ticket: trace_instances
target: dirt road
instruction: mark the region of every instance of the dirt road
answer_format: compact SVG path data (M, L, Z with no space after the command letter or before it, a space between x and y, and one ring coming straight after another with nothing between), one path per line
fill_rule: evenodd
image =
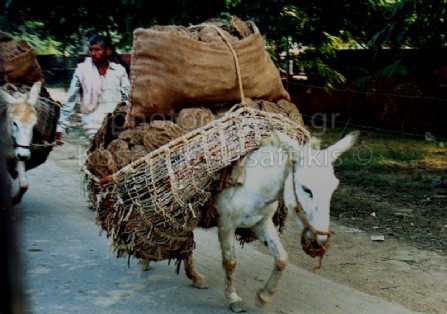
M221 265L219 246L215 230L196 230L195 235L197 248L194 252L198 270L206 277L210 288L202 291L193 288L182 270L178 276L174 272L175 266L166 262L153 263L149 271L141 272L136 260L116 259L113 253L108 254L108 242L104 235L99 235L99 227L95 225L94 212L88 209L80 185L80 178L77 157L82 147L67 142L64 147L57 148L46 163L28 172L31 187L20 204L15 207L17 220L16 225L19 236L19 250L26 281L26 294L29 299L30 313L229 313L223 293L224 276ZM272 268L272 258L251 245L238 249L238 266L236 274L236 283L240 293L253 313L413 313L401 305L364 293L345 285L339 284L321 274L316 274L298 266L301 262L292 258L272 303L262 308L256 308L254 302L255 291L262 286Z
M289 254L290 267L280 287L271 304L263 310L268 312L291 313L384 313L400 313L407 312L406 308L416 312L433 313L447 313L447 281L445 280L447 272L447 257L434 252L422 250L406 245L397 239L386 237L384 242L371 241L369 234L356 229L343 226L332 220L332 228L335 233L331 248L323 260L323 267L317 274L312 271L317 261L307 256L301 249L299 242L299 231L289 220L281 238ZM271 261L265 248L255 243L249 243L239 252L238 271L239 285L241 294L249 304L254 298L254 293L267 277L271 267ZM208 277L214 278L218 292L211 302L226 306L222 291L223 277L219 258L220 252L208 249L218 247L216 242L210 244L206 241L216 241L214 232L198 231L199 238L204 236L204 243L197 239L198 268ZM58 166L72 171L78 175L86 145L86 141L76 129L71 134L64 137L65 146L57 148L50 154L50 159ZM263 266L249 268L244 270L244 264L253 266L253 260L257 260L266 262ZM390 309L381 309L379 305L383 303L383 299L389 301ZM177 286L180 276L172 276L168 281ZM369 299L368 294L381 298L364 302L363 298ZM182 278L179 285L188 286L188 281ZM53 94L55 99L62 99L63 93ZM329 308L320 308L325 302L329 302ZM360 290L360 301L352 300L357 298ZM76 194L80 190L79 184L76 188ZM79 206L85 206L82 199ZM195 296L202 291L194 291ZM342 181L340 189L345 188ZM124 263L121 259L117 264ZM254 247L255 254L251 256ZM171 276L170 269L167 273Z

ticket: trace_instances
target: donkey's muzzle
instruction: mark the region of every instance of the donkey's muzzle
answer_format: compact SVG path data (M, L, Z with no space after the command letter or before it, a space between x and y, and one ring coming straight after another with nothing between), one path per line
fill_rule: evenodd
M318 257L316 256L322 257L327 251L329 249L331 232L329 230L328 232L320 231L307 227L305 227L302 233L301 240L302 247L305 252L312 257Z
M17 145L15 149L15 153L16 157L19 161L24 161L28 160L31 156L30 146L27 146Z
M315 245L321 245L319 246L325 245L326 242L329 241L329 236L328 236L324 234L319 234L318 231L315 237L312 233L312 231L308 230L306 233L306 235L310 241L315 242Z
M294 209L301 221L304 227L302 233L301 237L301 241L302 247L305 252L312 257L320 256L320 262L322 257L326 252L329 248L331 234L331 230L325 231L317 230L312 227L309 223L303 212L302 206L298 203Z

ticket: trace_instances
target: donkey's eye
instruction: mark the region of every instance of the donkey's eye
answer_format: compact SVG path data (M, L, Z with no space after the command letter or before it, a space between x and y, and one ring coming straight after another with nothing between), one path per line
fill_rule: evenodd
M304 186L302 186L303 191L308 194L310 198L313 198L313 196L312 192L308 187Z

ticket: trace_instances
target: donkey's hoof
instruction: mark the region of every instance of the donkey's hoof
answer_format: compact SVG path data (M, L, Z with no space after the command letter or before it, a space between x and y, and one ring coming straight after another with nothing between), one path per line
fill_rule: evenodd
M28 188L23 188L21 187L19 191L18 191L16 195L11 198L11 203L12 205L16 205L20 203L24 195Z
M140 260L140 262L139 262L141 266L141 271L147 271L151 270L150 261L144 260Z
M204 279L200 279L200 280L195 281L192 283L195 288L202 289L207 289L208 287L207 283Z
M271 300L271 295L268 291L267 289L263 288L259 290L257 294L257 300L256 305L259 307L264 305L270 302Z
M232 302L230 305L231 310L236 313L246 312L247 310L245 305L243 301L234 301L236 302Z

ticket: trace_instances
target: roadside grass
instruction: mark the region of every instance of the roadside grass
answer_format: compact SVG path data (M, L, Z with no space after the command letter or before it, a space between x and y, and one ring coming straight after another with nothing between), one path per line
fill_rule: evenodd
M447 148L436 142L429 142L422 138L406 137L402 135L363 131L357 143L336 162L335 169L336 174L340 181L340 185L333 197L331 211L332 218L348 225L359 228L371 233L378 233L399 238L421 248L429 248L447 254ZM341 129L330 129L320 136L323 148L330 145L340 138Z

